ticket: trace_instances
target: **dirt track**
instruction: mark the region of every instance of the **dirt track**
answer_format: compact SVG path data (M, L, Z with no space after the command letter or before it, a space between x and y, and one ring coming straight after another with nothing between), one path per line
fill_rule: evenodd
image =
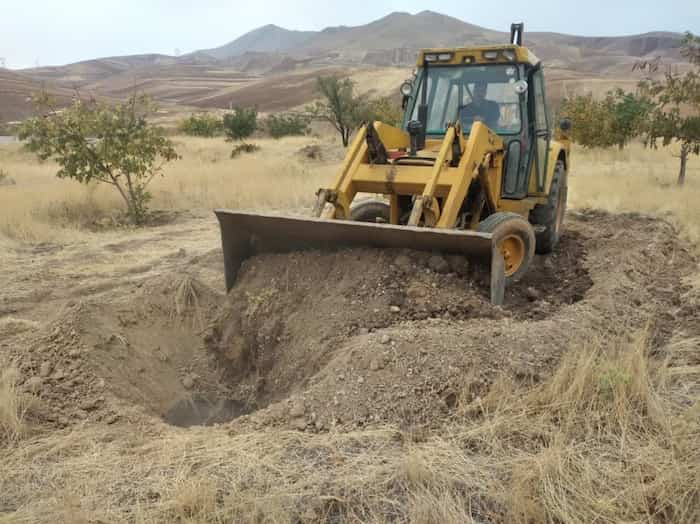
M456 257L446 260L408 251L345 250L328 254L315 252L262 256L248 261L234 291L224 297L216 224L208 217L181 217L176 223L127 235L113 233L88 246L47 245L14 251L3 260L3 297L0 307L3 352L19 364L22 388L38 394L42 402L32 415L40 427L66 427L82 421L107 423L163 420L178 425L227 422L234 432L271 425L321 432L395 423L403 427L435 428L448 421L456 411L469 410L500 376L531 384L549 373L567 347L585 343L591 333L604 338L624 337L648 325L654 351L663 351L674 331L696 329L697 306L683 304L684 277L692 272L696 262L668 223L642 216L570 213L566 234L558 251L550 257L538 257L529 277L508 290L503 309L488 304L484 273Z

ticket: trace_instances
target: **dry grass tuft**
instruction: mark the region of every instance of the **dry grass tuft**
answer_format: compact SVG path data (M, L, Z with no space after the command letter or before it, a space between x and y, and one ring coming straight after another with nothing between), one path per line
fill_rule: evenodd
M9 443L18 441L26 432L25 418L31 406L31 400L29 397L18 390L19 373L17 369L13 364L8 366L4 366L0 374L0 443Z
M530 433L530 443L541 442L530 456L514 461L512 485L514 495L507 509L513 521L612 522L695 522L700 510L700 453L696 446L698 422L689 424L685 417L672 414L678 412L670 397L662 394L667 368L649 360L644 336L623 349L606 353L600 347L568 354L552 379L526 396L515 411L511 408L505 409L501 431Z
M173 305L170 314L171 320L177 317L181 318L189 314L193 317L193 322L197 323L202 328L204 322L199 298L200 294L198 282L189 275L184 275L179 281L176 286L173 301Z

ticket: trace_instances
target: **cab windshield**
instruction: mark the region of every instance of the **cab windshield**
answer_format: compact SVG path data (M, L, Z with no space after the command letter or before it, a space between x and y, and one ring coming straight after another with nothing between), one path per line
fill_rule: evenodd
M430 66L427 71L427 83L426 102L428 106L427 127L426 134L431 135L444 134L448 123L457 121L461 122L464 133L468 134L475 121L482 121L497 134L518 134L521 128L521 111L519 97L513 85L520 78L517 66L505 64L489 65L441 66ZM418 107L422 101L425 76L425 70L419 70L417 76L420 85L416 91L411 119L418 120Z

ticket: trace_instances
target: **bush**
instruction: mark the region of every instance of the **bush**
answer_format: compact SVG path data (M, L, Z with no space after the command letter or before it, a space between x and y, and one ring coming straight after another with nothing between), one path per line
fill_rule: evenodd
M243 143L235 147L234 147L231 153L230 158L234 158L238 157L241 153L252 153L258 151L261 147L255 144Z
M187 135L202 137L214 137L220 135L224 129L222 120L214 115L205 113L200 114L194 114L180 122L178 126L179 131Z
M309 128L309 118L305 116L296 114L284 114L280 115L271 115L267 118L265 125L268 132L273 138L280 138L286 136L295 136L308 134Z
M248 137L254 133L257 128L257 109L253 108L245 108L235 107L232 113L227 113L223 119L223 124L224 130L229 140L241 140Z
M401 126L403 119L403 111L399 103L394 100L390 97L379 97L381 98L371 99L365 103L362 111L364 120L368 122L371 121L378 121L389 125L398 127Z

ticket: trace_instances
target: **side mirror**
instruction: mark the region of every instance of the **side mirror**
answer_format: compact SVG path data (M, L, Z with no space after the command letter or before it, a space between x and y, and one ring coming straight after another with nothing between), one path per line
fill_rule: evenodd
M572 127L572 123L570 119L566 118L563 118L560 122L559 126L561 131L566 132L570 131Z
M407 130L410 136L410 156L416 156L417 152L424 147L424 127L422 122L418 120L410 120L407 125Z

